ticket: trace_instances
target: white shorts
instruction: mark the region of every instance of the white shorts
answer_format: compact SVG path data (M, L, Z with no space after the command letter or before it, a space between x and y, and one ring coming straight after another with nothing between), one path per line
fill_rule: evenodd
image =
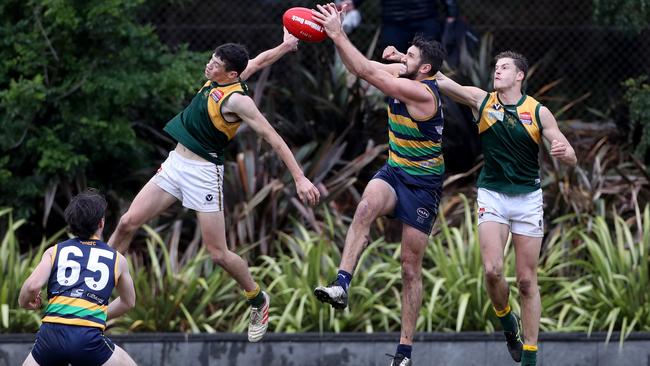
M203 212L214 212L223 211L223 174L224 168L222 165L218 166L211 162L188 159L181 156L174 151L170 151L168 158L162 164L156 174L151 179L155 184L181 201L183 206L196 211Z
M514 234L523 235L533 237L543 237L543 197L541 188L531 193L519 194L508 194L496 192L483 188L479 188L477 197L478 209L478 225L484 222L499 222L510 226L510 231Z

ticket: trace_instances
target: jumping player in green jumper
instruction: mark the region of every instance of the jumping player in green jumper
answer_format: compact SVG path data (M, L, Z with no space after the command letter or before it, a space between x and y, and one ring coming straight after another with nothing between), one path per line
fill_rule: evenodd
M256 71L272 63L284 54L297 48L297 39L285 31L284 41L280 46L265 52L249 62L248 54L243 46L231 43L218 46L205 68L204 74L207 80L188 106L180 113L168 122L164 130L177 141L177 145L155 175L137 194L128 210L121 218L115 231L109 240L109 244L124 252L139 227L158 215L176 201L181 201L183 206L196 211L203 242L213 260L231 275L241 287L251 307L251 316L248 331L248 338L252 343L261 340L267 329L270 298L253 279L244 259L228 249L223 211L224 199L223 195L224 153L225 147L234 136L241 123L245 123L268 142L286 165L294 180L299 198L304 202L313 205L318 203L320 194L316 187L306 178L287 145L257 108L254 102L247 94L247 86L242 82Z

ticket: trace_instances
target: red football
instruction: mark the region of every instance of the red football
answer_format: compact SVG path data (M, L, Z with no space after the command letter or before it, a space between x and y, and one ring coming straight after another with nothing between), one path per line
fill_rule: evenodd
M301 40L308 42L322 42L327 36L323 27L314 19L310 9L301 7L293 7L286 11L283 16L283 25L292 35Z

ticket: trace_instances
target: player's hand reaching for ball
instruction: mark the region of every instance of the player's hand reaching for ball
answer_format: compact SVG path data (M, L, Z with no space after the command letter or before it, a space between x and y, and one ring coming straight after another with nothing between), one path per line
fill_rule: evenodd
M295 180L296 188L299 197L302 202L309 205L314 206L319 202L320 197L320 193L310 180L303 176Z
M299 39L294 36L288 32L288 31L284 26L283 29L284 32L283 37L283 45L288 49L291 51L295 51L298 49Z
M342 23L343 11L339 11L334 3L330 3L323 5L317 5L317 10L311 10L315 20L321 24L324 28L328 36L333 39L341 35L345 34L342 28Z

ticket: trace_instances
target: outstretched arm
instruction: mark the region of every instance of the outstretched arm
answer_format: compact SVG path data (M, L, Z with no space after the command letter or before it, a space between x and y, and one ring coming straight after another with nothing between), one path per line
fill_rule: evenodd
M472 108L475 116L477 115L481 104L487 95L487 92L477 87L463 86L439 72L435 75L440 91L444 94L448 96L456 102L467 105Z
M109 303L107 313L107 319L112 319L121 316L135 306L136 296L133 281L128 268L128 263L123 255L117 253L119 277L116 287L118 291L119 297Z
M247 66L240 76L241 80L246 80L258 71L271 65L288 52L297 50L299 40L288 32L285 27L283 28L284 34L282 43L274 48L265 51L249 61Z
M577 158L574 150L563 133L559 129L556 119L547 107L541 107L539 113L540 120L543 129L542 132L544 138L551 143L550 155L558 159L562 162L573 167L577 164Z
M299 197L304 203L308 203L315 206L318 203L320 196L318 189L307 179L288 146L257 108L254 102L250 97L239 94L233 94L226 102L223 106L223 111L233 113L237 115L255 131L259 135L263 137L272 147L286 165L295 181L297 192Z
M414 87L412 80L396 77L382 68L377 67L377 64L370 61L359 51L355 47L346 36L341 27L341 14L332 3L323 6L317 5L319 11L311 10L315 20L323 25L328 35L335 44L343 62L348 70L357 76L367 81L387 95L395 98L407 104L431 101L432 97L430 93L422 83Z
M21 288L18 301L20 306L27 309L36 310L41 307L41 301L40 292L42 288L47 282L51 273L53 262L53 257L52 259L53 252L52 248L48 248L44 253L41 260L30 276L26 280Z

